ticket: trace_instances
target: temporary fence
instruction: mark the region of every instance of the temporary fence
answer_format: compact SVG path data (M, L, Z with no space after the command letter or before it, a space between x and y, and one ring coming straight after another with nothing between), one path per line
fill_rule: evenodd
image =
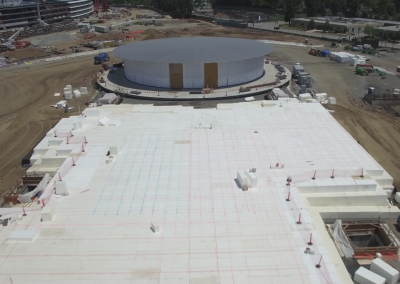
M353 177L357 176L362 178L364 174L364 170L361 168L352 170L334 169L325 169L310 171L305 172L300 174L290 175L288 178L288 183L290 184L307 181L307 180L321 178L333 178L338 177L336 178Z
M324 259L322 254L317 247L313 242L312 227L307 224L306 219L308 217L305 210L300 209L296 201L301 199L297 192L291 192L290 184L285 187L285 194L286 206L292 212L293 223L297 225L298 231L301 236L305 246L308 245L308 249L303 253L307 253L315 267L319 269L320 273L317 274L319 279L319 283L324 284L329 284L333 283L328 270L327 265Z

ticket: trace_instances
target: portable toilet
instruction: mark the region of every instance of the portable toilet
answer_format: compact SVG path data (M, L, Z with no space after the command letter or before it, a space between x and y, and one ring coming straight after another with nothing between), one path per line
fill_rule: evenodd
M373 94L375 92L375 88L373 87L369 87L368 90L368 94Z

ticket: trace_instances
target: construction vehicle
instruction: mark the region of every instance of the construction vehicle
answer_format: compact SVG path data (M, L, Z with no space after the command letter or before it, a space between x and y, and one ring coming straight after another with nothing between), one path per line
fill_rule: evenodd
M374 66L372 65L362 64L358 64L357 63L356 68L360 67L365 68L369 68L374 69Z
M99 54L100 55L94 57L94 64L96 65L101 64L106 61L109 61L110 59L109 55L106 53L103 53Z
M21 28L10 37L3 42L2 45L7 47L10 50L14 50L16 49L14 45L13 44L16 40L17 36L25 29L23 28Z
M331 48L337 48L342 46L343 45L333 42L331 44Z
M97 35L94 34L87 34L83 35L83 38L86 39L90 39L95 36Z
M103 45L101 42L97 41L92 41L88 42L84 44L83 43L83 47L93 48L95 50L100 49L104 46Z
M312 48L309 52L310 55L317 56L321 56L321 51L317 49Z
M378 69L373 69L378 72L379 76L384 77L386 77L386 73Z
M365 68L361 67L357 67L356 70L356 74L364 76L368 76L369 74L367 70Z

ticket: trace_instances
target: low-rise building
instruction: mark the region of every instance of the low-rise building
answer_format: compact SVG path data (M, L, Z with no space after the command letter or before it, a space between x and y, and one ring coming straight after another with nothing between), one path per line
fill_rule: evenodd
M313 19L316 24L316 28L321 30L324 28L324 24L328 21L331 29L333 32L344 33L363 33L367 25L374 27L380 27L384 26L384 22L377 22L372 20L370 21L357 21L353 19L341 18L334 18L330 17L326 18L320 17L321 18L313 17L308 18L293 18L290 20L290 24L307 27L308 23Z
M399 25L393 26L389 26L377 27L374 29L376 33L376 36L380 37L384 37L384 38L388 37L393 39L397 39L400 38L400 23Z

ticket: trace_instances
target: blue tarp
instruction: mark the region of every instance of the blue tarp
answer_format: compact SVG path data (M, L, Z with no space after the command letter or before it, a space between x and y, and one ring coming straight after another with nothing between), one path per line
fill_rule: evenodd
M329 50L323 50L321 53L321 55L326 57L327 56L331 53L330 52Z

